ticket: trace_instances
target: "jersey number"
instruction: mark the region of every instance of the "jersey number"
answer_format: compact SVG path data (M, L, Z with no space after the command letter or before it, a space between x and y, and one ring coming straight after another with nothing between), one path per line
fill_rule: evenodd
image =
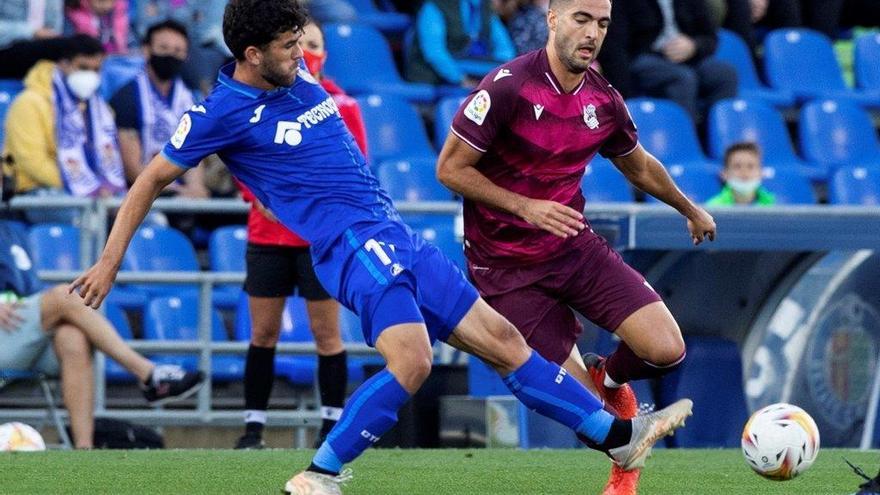
M277 124L276 133L273 141L277 144L285 143L290 146L295 146L301 143L303 138L300 131L303 125L297 122L279 121Z

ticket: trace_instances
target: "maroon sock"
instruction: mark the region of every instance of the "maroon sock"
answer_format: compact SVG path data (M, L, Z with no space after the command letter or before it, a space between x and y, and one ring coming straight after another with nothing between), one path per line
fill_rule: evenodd
M659 365L653 364L637 356L626 343L621 342L616 351L607 358L605 365L607 375L615 382L620 384L624 384L634 380L648 379L660 377L676 369L684 359L685 353L672 363L665 365Z

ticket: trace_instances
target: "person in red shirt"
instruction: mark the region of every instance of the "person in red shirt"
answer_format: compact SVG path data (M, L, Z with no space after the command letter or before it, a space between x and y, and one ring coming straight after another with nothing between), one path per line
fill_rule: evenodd
M274 359L286 298L296 293L305 300L318 355L318 383L320 392L322 423L318 443L328 434L342 413L347 385L347 356L340 336L339 319L339 305L322 287L313 270L308 242L280 224L243 184L238 183L244 200L252 204L248 220L248 237L245 290L249 296L252 330L250 346L247 355L244 384L245 396L245 433L236 444L237 449L258 449L264 446L262 436L270 394L274 379ZM316 23L305 25L300 42L308 69L333 98L347 127L354 137L362 153L366 154L366 134L358 103L333 82L323 76L323 66L327 56L322 31Z

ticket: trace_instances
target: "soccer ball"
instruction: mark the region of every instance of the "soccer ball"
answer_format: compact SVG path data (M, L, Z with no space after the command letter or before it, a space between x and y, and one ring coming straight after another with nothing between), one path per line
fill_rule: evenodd
M43 439L38 431L29 425L17 422L11 422L0 425L0 452L15 451L43 451L46 447Z
M755 472L768 479L780 481L792 479L807 470L816 459L820 444L820 435L814 420L803 409L790 404L778 403L764 407L753 414L744 427L741 444L745 461Z

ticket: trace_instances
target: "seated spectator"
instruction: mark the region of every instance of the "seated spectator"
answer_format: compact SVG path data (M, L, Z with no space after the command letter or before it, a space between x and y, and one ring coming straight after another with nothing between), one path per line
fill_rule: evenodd
M412 81L434 84L442 83L470 88L476 86L481 78L499 64L511 60L515 55L515 49L505 26L492 10L491 0L428 0L422 6L417 15L414 40L408 51L406 63L407 78Z
M759 43L755 31L756 26L769 29L800 26L802 22L799 0L727 0L722 2L726 7L726 13L723 17L723 23L724 27L739 34L746 42L754 56Z
M65 12L67 24L64 32L70 34L84 34L99 39L107 54L127 54L129 30L128 0L66 0L67 7Z
M153 157L158 154L171 137L177 127L181 116L194 105L193 93L182 83L180 72L187 59L189 42L186 30L179 22L168 20L152 26L147 32L142 49L146 64L145 69L134 79L118 91L109 102L114 111L122 160L128 182L132 184ZM203 166L188 170L181 182L171 183L168 193L190 198L207 198L209 194L203 183Z
M505 24L516 48L517 54L522 54L545 47L548 37L548 31L546 19L547 14L546 1L544 9L531 0L493 0L493 8Z
M63 400L69 415L74 445L79 449L93 448L94 417L94 391L93 348L97 348L115 360L137 378L146 400L153 406L188 397L202 385L202 372L187 372L177 366L155 364L130 348L119 336L108 320L96 311L84 305L78 296L69 294L66 286L59 285L42 291L29 255L26 240L5 222L0 221L0 268L0 368L36 371L52 376L60 374Z
M615 2L612 11L612 22L599 57L606 78L626 97L642 95L671 99L686 109L698 122L704 109L720 99L734 97L737 91L737 74L734 67L713 57L717 44L717 29L711 21L704 0L629 0L625 2Z
M357 13L354 7L348 2L344 0L304 0L304 3L308 8L310 16L320 23L338 22L351 22L356 21Z
M63 0L46 0L39 2L24 0L0 0L0 78L22 79L30 68L39 60L56 60L62 43L60 37L63 27Z
M775 204L775 196L761 186L762 178L762 163L760 149L755 143L745 142L731 145L725 152L722 176L725 184L721 191L706 203L710 206L754 205L761 206L767 206Z
M36 192L42 189L49 189L80 197L107 196L125 192L126 184L117 139L116 128L110 108L97 92L100 82L99 72L105 52L99 41L86 35L76 35L66 40L65 48L58 63L43 60L33 67L25 79L25 88L14 100L7 115L6 126L6 151L17 176L17 191L22 192Z

